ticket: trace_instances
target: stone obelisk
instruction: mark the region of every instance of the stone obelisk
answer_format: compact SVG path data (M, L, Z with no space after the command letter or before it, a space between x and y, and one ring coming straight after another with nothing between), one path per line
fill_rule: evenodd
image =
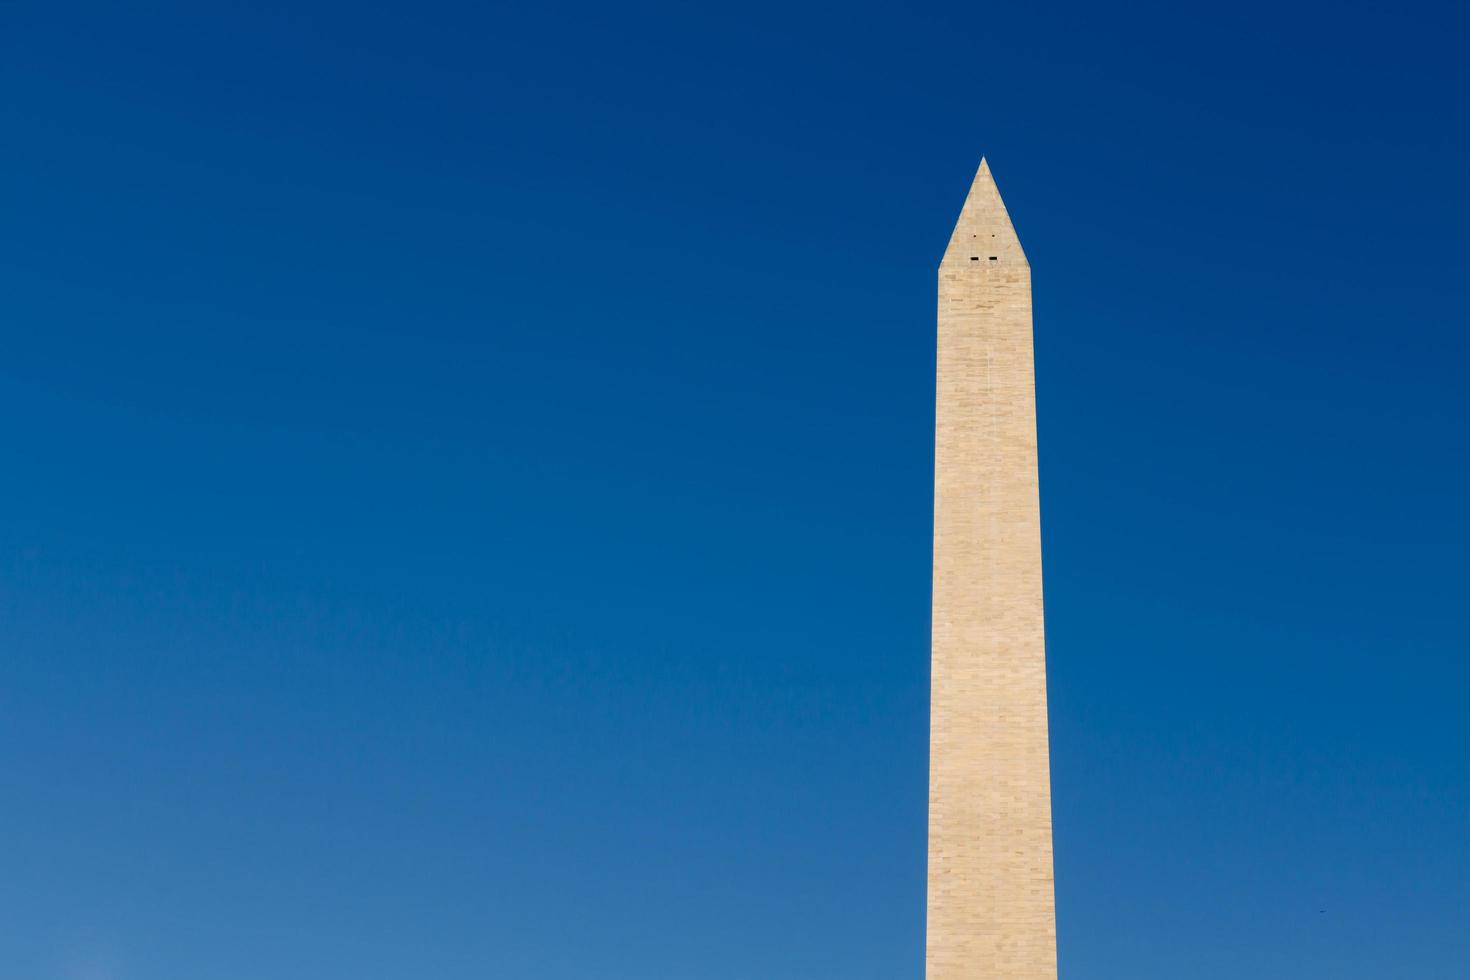
M987 164L982 160L939 268L926 973L930 980L1055 980L1056 955L1030 268Z

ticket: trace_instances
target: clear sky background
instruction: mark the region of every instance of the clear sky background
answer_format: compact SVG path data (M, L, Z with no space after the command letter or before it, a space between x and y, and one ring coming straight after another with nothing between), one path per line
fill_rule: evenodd
M1454 980L1470 975L1470 666L1467 647L1467 282L1467 17L1461 4L797 5L289 4L4 4L0 20L0 976L41 980L854 980L922 977L935 271L980 154L988 154L1034 269L1061 970L1066 980Z

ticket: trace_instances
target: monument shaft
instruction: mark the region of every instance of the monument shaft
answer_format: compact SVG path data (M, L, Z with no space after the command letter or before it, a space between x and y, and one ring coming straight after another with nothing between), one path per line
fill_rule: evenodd
M986 163L982 162L939 269L932 624L931 726L926 971L928 980L1048 980L1057 977L1030 269Z

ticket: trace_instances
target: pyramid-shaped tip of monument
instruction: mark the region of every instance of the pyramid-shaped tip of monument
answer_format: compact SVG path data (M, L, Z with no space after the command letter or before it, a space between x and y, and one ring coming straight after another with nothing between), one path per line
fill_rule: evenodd
M987 269L991 263L1026 264L1025 255L986 158L982 157L954 228L943 262L975 262Z
M976 205L987 204L993 202L1004 209L996 183L987 158L982 157L966 199L966 208Z

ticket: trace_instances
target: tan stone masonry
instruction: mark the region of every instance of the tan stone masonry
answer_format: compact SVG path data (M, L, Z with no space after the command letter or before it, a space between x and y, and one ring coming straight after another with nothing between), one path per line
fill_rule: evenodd
M939 269L932 636L931 730L926 967L928 980L1039 980L1056 977L1056 956L1030 269L986 163L982 162Z

